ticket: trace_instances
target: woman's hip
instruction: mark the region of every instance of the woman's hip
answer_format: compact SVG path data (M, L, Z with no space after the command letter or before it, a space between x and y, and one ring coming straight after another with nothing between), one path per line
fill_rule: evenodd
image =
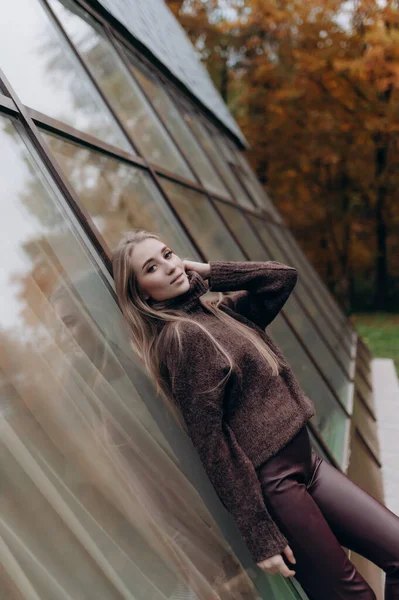
M265 495L269 497L274 493L280 493L284 485L284 480L293 481L306 487L310 486L321 460L312 448L307 428L305 425L279 452L256 468L256 471Z

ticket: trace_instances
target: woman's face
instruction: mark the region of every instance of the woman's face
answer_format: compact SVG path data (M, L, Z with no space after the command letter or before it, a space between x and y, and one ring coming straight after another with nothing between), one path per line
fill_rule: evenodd
M131 265L139 285L144 291L144 297L148 297L160 301L176 297L188 291L190 284L182 260L167 246L164 243L153 238L147 238L135 246L131 258Z
M61 329L58 335L57 341L66 354L70 353L76 354L78 348L69 335L71 334L75 341L90 359L93 359L99 343L98 336L90 325L82 310L77 307L68 297L63 298L58 298L53 305L55 311L66 327Z

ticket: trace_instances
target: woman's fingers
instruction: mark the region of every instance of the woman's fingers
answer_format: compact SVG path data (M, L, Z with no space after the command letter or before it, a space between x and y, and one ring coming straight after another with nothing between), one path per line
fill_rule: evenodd
M280 571L279 571L283 576L289 578L287 577L295 576L295 571L290 570L284 562L282 559L282 563L280 567Z
M285 577L290 577L295 576L295 571L289 569L285 563L281 555L279 554L266 559L258 564L259 567L270 574L275 574L279 573Z
M295 564L296 562L296 560L290 546L287 545L284 549L283 552L289 561L290 562Z

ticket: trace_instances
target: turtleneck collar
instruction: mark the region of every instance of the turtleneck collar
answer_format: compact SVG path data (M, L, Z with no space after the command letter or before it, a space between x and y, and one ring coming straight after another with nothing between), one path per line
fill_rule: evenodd
M200 306L199 298L209 290L206 282L195 270L186 270L186 272L190 285L189 289L184 293L172 298L160 301L149 299L148 303L154 310L171 309L176 309L183 310L187 312L194 310Z

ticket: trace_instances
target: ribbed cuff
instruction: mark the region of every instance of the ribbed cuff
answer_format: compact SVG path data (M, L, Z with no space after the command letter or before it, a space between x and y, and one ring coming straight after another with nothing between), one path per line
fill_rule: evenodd
M250 539L246 539L246 544L250 552L256 563L258 563L272 556L280 554L288 544L287 540L274 523L273 521L267 522L263 521L256 525L256 529Z
M210 274L208 279L209 287L210 291L218 291L217 287L219 282L225 285L229 283L228 280L229 275L232 271L231 267L229 267L229 264L224 261L209 261L210 269ZM234 280L234 276L231 278Z
M264 559L281 553L288 543L285 537L267 511L266 506L263 510L255 510L251 513L250 518L246 517L241 513L236 522L239 529L251 554L257 563Z
M227 291L236 289L239 285L238 282L245 284L246 281L250 281L255 275L264 272L265 270L282 271L292 271L296 272L295 268L276 261L255 262L253 261L210 261L209 287L209 291Z

